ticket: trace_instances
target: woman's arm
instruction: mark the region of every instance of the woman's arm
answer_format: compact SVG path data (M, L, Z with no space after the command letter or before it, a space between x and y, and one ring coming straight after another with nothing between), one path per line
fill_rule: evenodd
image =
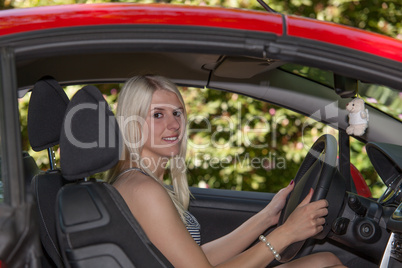
M306 197L289 217L285 223L270 233L266 238L278 253L280 253L293 243L304 240L317 234L323 230L323 224L326 222L324 218L328 213L327 207L329 203L325 200L321 200L310 203L313 193L312 188ZM266 267L274 258L274 256L270 249L263 243L257 243L256 245L222 264L218 267Z
M294 187L293 180L288 186L278 192L270 203L261 211L249 219L236 229L230 233L222 237L203 245L202 248L204 252L211 264L216 265L225 261L244 251L248 247L265 231L270 227L277 224L281 211L285 204L287 195L293 190Z
M147 176L140 174L136 174L134 178L131 178L120 184L113 184L121 194L135 217L150 240L172 264L176 268L185 267L211 267L211 266L200 247L196 243L187 230L178 213L170 197L162 185Z
M202 250L195 242L189 233L181 220L175 207L165 189L160 184L145 176L137 175L136 179L130 180L115 186L122 195L133 214L138 221L148 237L151 241L172 264L175 267L212 267L206 256ZM309 194L302 206L298 207L285 224L273 231L267 238L279 253L291 243L307 238L317 233L311 222L316 222L305 216L310 214L312 219L318 217L316 202L308 204L312 194ZM270 263L274 257L268 247L263 243L259 243L246 251L233 257L222 264L216 265L218 267L264 267ZM301 235L299 230L309 229L309 232L302 231ZM223 250L227 245L222 244L222 248L216 250ZM240 233L238 239L243 239Z

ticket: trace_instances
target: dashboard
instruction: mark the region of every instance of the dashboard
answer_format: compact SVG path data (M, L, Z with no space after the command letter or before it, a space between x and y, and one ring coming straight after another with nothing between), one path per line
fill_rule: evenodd
M368 143L366 146L367 153L375 169L387 187L387 188L383 195L378 199L378 203L385 207L394 208L395 210L386 222L387 229L391 231L391 235L384 253L380 267L401 267L402 263L402 146L382 143Z

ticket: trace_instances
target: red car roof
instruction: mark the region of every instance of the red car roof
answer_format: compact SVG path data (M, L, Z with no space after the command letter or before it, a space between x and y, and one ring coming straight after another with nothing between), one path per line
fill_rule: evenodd
M75 5L53 6L34 8L9 10L4 12L0 12L0 35L12 34L14 33L38 30L64 27L120 24L179 25L217 27L246 30L259 31L266 31L281 35L282 33L282 20L280 15L276 14L267 16L264 12L229 9L210 7L201 7L180 5L156 4L145 5L137 4L102 4L88 5Z
M287 16L287 34L291 36L310 39L333 44L350 48L365 52L379 56L397 61L402 62L402 41L374 33L338 24L299 17Z
M397 61L402 62L402 41L388 37L332 23L292 16L285 16L285 22L280 14L248 10L219 8L219 7L172 5L164 4L152 4L148 5L132 4L100 4L86 5L74 5L52 6L22 9L14 9L0 12L0 36L39 30L81 26L130 24L157 25L181 25L224 28L272 33L277 35L303 38L332 44L372 54ZM286 27L282 26L286 22Z

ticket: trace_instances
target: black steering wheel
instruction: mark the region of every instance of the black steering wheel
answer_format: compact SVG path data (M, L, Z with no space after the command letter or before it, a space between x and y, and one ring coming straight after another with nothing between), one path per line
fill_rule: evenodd
M278 226L282 225L301 202L306 197L312 187L315 190L311 201L315 201L326 198L330 187L336 172L337 172L336 164L337 156L337 141L333 136L326 134L319 138L310 149L306 157L302 163L294 179L295 185L294 189L289 196L286 204L282 211L278 224ZM294 258L294 257L300 250L306 241L299 241L289 246L281 255L281 262L286 262ZM328 208L329 213L326 217L326 223L324 226L324 230L314 237L316 239L321 239L325 238L331 229L330 218L334 220L337 215L336 209L332 214L331 205Z

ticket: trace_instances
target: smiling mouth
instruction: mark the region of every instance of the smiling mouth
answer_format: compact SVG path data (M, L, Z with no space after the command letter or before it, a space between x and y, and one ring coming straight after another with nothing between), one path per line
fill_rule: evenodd
M178 136L173 136L175 137L169 137L161 138L164 140L169 142L173 142L178 140Z

